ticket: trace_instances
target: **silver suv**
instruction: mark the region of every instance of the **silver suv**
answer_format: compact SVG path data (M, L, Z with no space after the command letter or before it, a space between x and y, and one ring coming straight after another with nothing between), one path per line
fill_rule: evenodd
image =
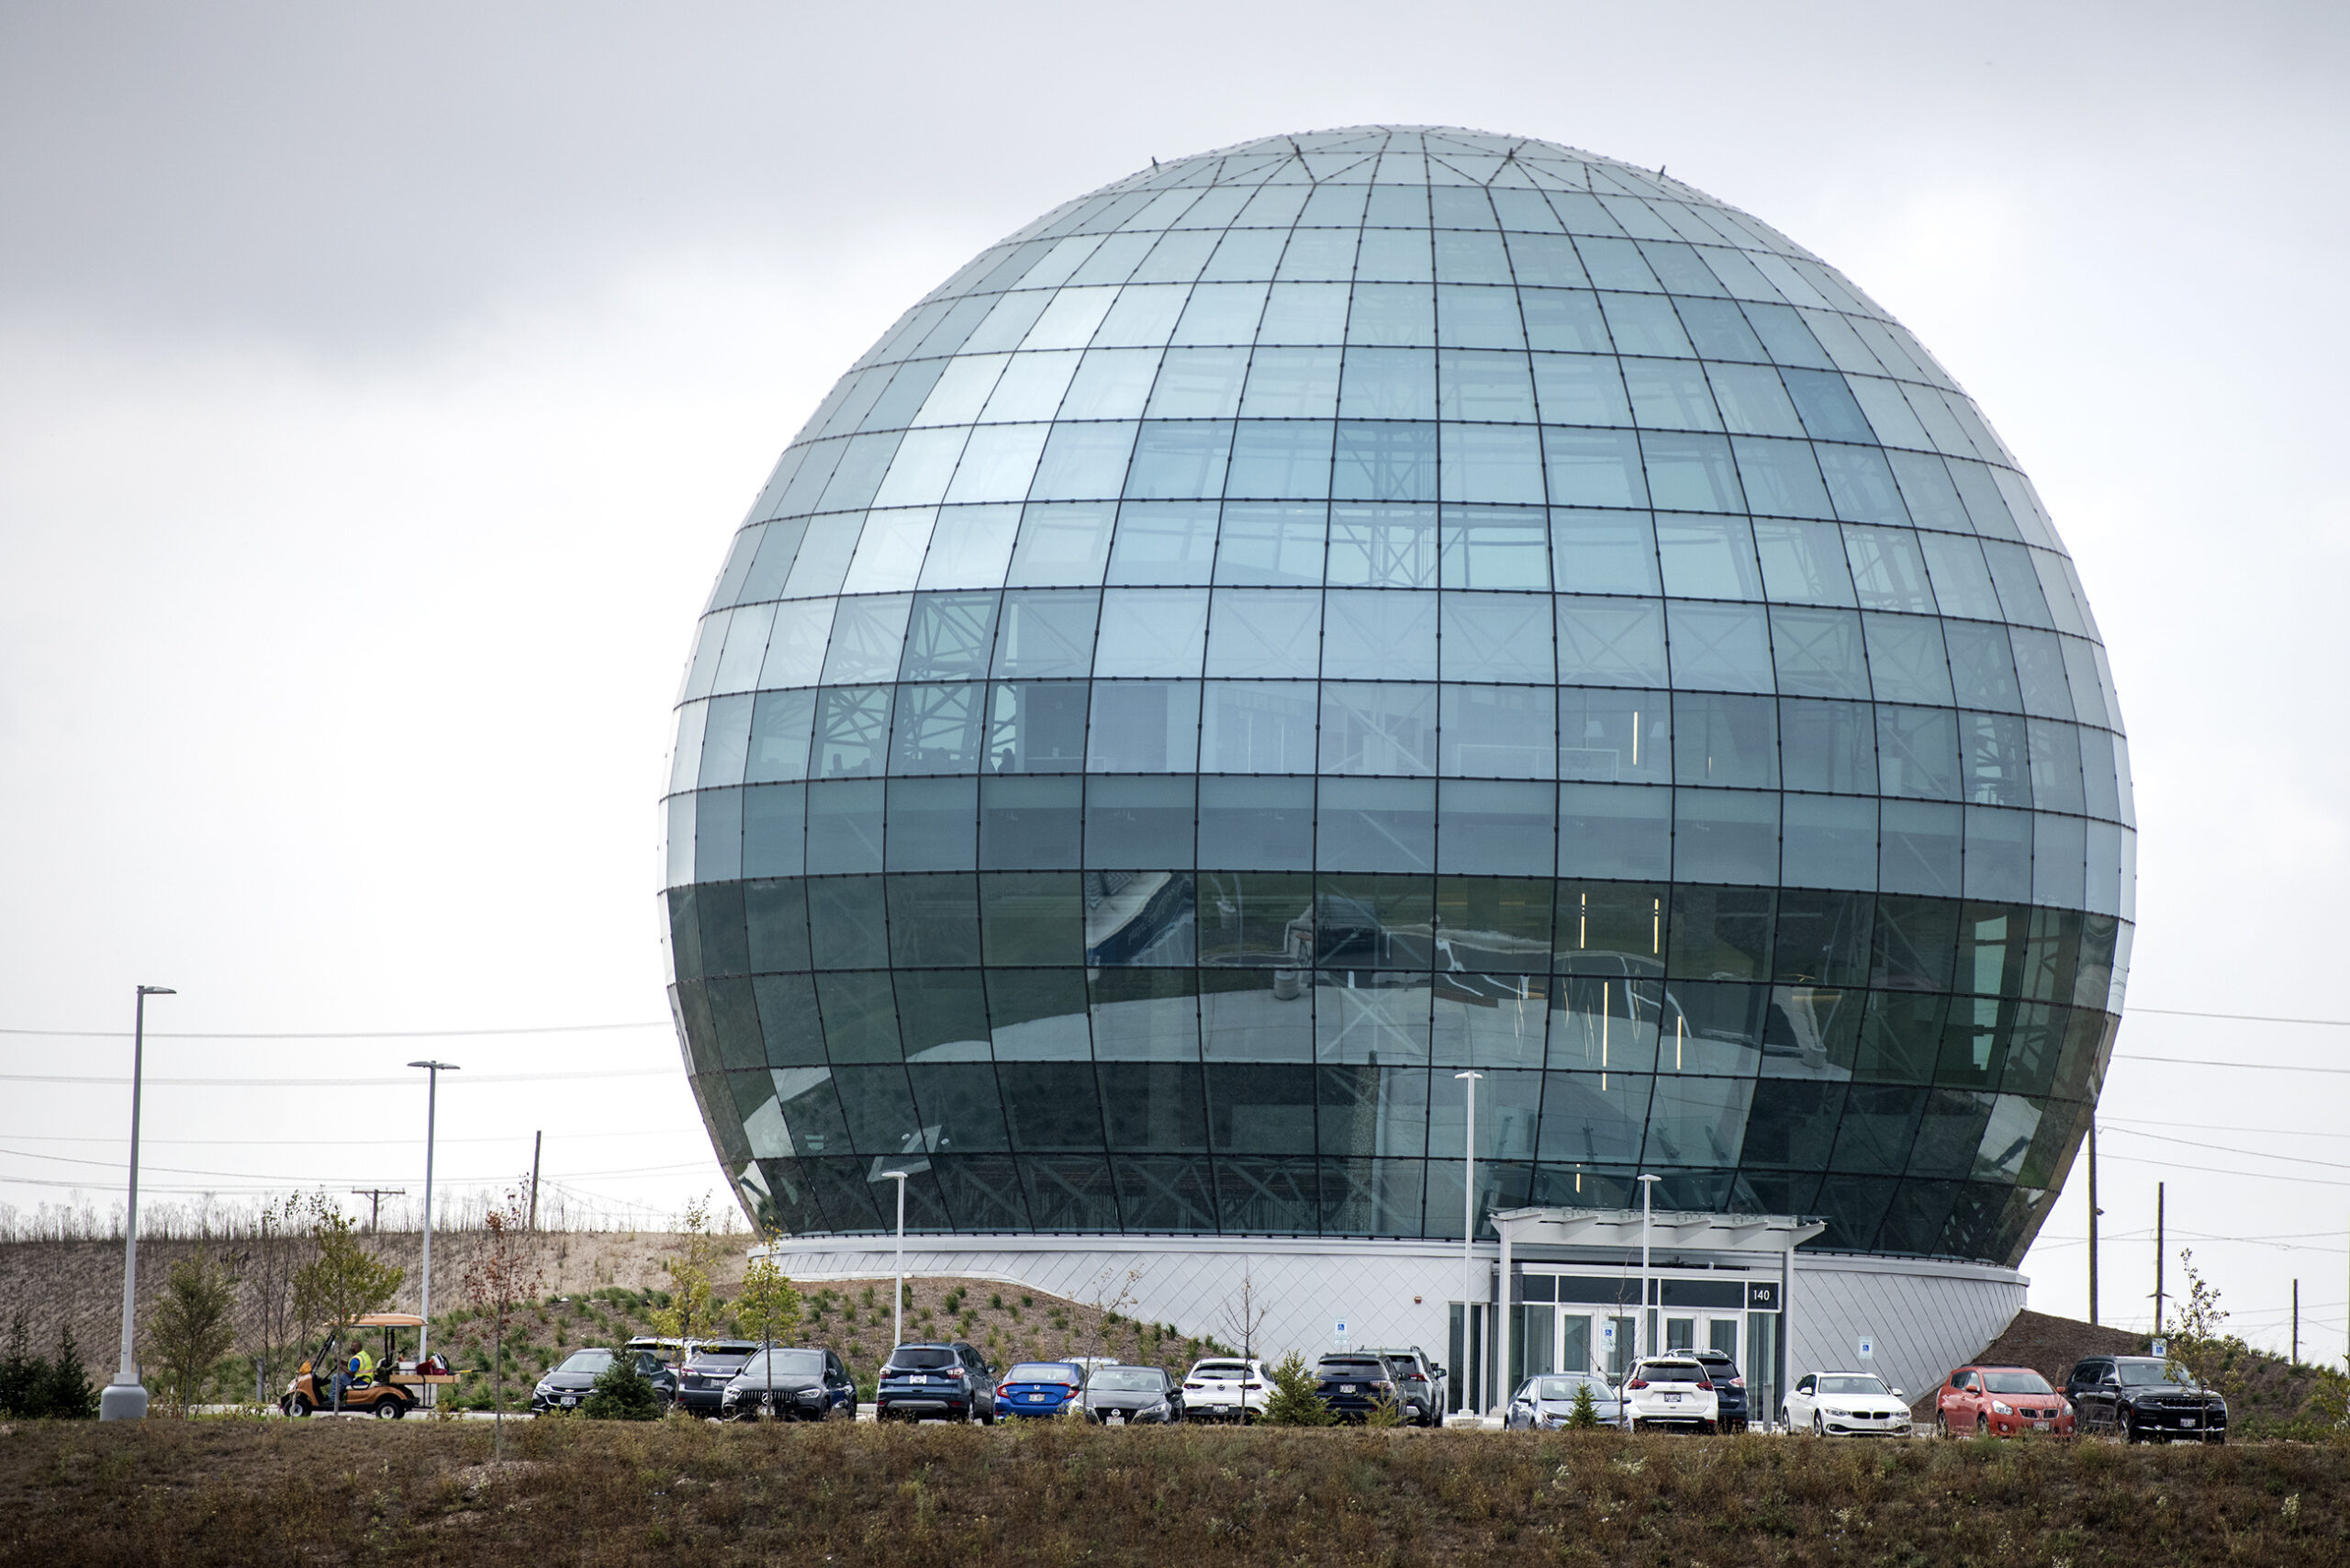
M1445 1405L1444 1369L1434 1362L1418 1346L1407 1348L1376 1348L1358 1353L1377 1356L1386 1363L1406 1424L1428 1427L1441 1425Z

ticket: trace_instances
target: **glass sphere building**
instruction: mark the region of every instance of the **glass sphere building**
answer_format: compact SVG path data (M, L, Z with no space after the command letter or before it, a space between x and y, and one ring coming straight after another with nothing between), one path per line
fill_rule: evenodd
M1664 176L1539 141L1446 129L1371 128L1265 140L1150 168L1053 211L987 251L906 313L842 378L783 454L721 570L678 704L665 864L674 998L694 1088L731 1181L754 1215L800 1236L890 1230L901 1165L912 1231L1458 1239L1463 1225L1464 1090L1474 1083L1480 1205L1638 1206L1637 1172L1660 1173L1659 1209L1820 1216L1822 1249L2015 1263L2036 1231L2084 1131L2117 1025L2131 933L2133 841L2127 754L2106 656L2073 566L2031 486L1970 399L1908 332L1833 269L1761 222Z

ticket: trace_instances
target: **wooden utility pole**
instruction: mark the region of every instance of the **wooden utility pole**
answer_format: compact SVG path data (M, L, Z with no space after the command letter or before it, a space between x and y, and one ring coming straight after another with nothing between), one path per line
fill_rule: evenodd
M2095 1326L2099 1319L2098 1282L2098 1218L2101 1213L2098 1201L2097 1182L2097 1143L2096 1124L2093 1116L2089 1126L2087 1138L2087 1182L2088 1321Z
M2296 1368L2300 1365L2299 1349L2300 1343L2300 1303L2299 1282L2296 1278L2292 1282L2292 1320L2290 1365Z
M2165 1186L2163 1182L2157 1182L2156 1249L2154 1285L2154 1334L2158 1337L2163 1333L2164 1313Z
M376 1231L380 1210L380 1198L386 1195L404 1195L405 1189L387 1189L372 1188L349 1190L354 1195L365 1195L371 1198L371 1216L369 1229L371 1233Z
M543 1140L543 1130L534 1132L532 1169L532 1172L527 1228L534 1232L536 1228L536 1210L541 1162L541 1151Z

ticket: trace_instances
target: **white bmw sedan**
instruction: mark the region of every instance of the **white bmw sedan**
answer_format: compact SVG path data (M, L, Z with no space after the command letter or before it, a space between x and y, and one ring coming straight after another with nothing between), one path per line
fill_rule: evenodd
M1798 1380L1783 1403L1782 1416L1790 1433L1808 1430L1816 1436L1885 1436L1907 1438L1913 1435L1911 1415L1901 1390L1890 1389L1873 1372L1831 1372L1807 1375Z

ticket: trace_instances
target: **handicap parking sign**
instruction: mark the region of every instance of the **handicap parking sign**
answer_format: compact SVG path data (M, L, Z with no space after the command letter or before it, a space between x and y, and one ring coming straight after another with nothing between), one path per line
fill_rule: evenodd
M1857 1354L1862 1361L1873 1360L1874 1350L1874 1343L1873 1337L1863 1336L1857 1340Z

